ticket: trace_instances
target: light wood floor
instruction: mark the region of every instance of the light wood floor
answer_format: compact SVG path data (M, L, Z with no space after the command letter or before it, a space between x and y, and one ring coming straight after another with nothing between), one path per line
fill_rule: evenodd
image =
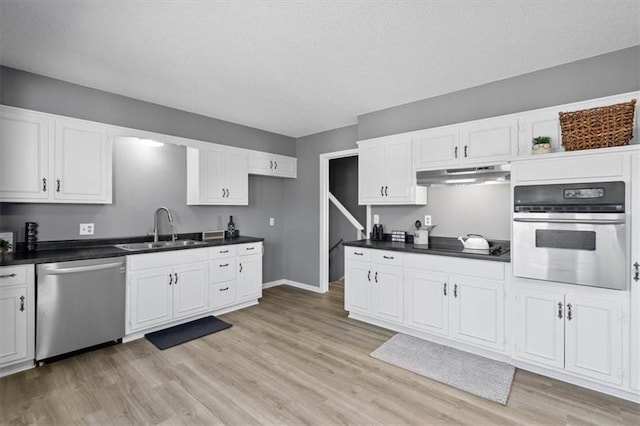
M158 350L144 339L91 352L0 379L0 424L238 424L242 425L261 424L535 424L553 425L558 424L640 424L640 406L635 404L518 370L507 406L502 406L370 358L369 353L392 336L392 332L349 319L343 309L343 287L333 284L330 293L319 295L284 286L266 289L260 305L222 316L234 325L231 329L163 351Z

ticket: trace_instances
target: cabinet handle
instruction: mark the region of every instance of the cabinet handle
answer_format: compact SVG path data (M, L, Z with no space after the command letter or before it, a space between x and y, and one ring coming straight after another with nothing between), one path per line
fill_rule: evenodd
M378 277L377 279L378 275L378 273L376 270L375 274L374 279L377 284L378 281Z
M174 284L177 285L178 283L178 277L177 273L174 273L175 279L175 280Z
M367 277L369 282L371 281L371 272L369 269Z
M383 256L384 260L385 259L393 260L395 258L392 256Z
M45 192L47 191L47 180L48 179L44 178L42 180L42 191Z
M20 312L24 312L25 308L25 296L23 295L19 298L20 302L20 309L19 307Z
M229 189L225 190L227 191L227 198L229 198L230 193Z
M225 291L229 290L229 287L224 287L226 288L219 289L219 291Z
M10 274L0 275L0 278L12 278L16 276L15 272Z
M454 284L454 297L457 298L457 291L458 285L456 284Z
M222 264L218 266L222 268L224 267L228 267L229 266L228 262L227 264Z
M567 304L567 320L570 321L572 320L572 306L569 302L569 304Z
M270 169L273 169L273 160L270 160Z
M384 188L385 196L388 196L388 188L386 185Z
M219 251L219 253L224 254L222 253L227 253L230 251L228 250L223 250Z
M278 164L277 166L277 161L274 161L274 170L277 170Z
M381 186L381 192L380 190L381 196L384 196L384 186Z
M637 262L635 262L633 266L634 266L635 270L635 273L633 278L636 282L640 280L640 264Z
M454 147L454 158L457 159L458 157L458 146Z
M563 318L563 310L562 308L563 306L561 302L558 302L558 318L561 319Z
M363 256L364 254L365 253L358 252L354 252L354 255L359 256Z
M467 158L468 156L468 147L466 144L464 147L464 157Z
M240 266L239 271L240 272L244 271L243 270L243 267L241 262L239 265Z
M170 279L169 283L170 287L173 283L173 277L171 273L169 275Z
M250 251L255 249L255 247L248 247L247 246L246 251Z
M61 189L61 181L62 180L58 179L56 181L57 186L56 184L56 192L58 192L59 193Z
M226 189L222 188L222 198L225 198L225 190Z
M443 295L446 296L447 296L447 284L445 281L443 284Z

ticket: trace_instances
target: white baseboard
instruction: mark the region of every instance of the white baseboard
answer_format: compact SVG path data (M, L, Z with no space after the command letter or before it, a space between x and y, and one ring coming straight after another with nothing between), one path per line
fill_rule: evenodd
M316 293L323 293L319 287L307 284L285 279L280 280L272 281L271 282L263 283L263 289L264 289L281 285L285 285Z

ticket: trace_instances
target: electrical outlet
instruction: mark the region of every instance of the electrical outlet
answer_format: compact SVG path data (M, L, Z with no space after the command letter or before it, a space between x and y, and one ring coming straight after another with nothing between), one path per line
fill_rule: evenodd
M423 225L426 226L430 226L432 224L431 219L431 215L425 215L424 217L424 221Z
M374 214L373 219L374 224L379 224L379 216L378 214Z
M94 223L81 223L79 227L79 234L82 235L93 235L94 233Z
M274 226L275 222L275 219L274 218L270 218L269 222L270 226Z

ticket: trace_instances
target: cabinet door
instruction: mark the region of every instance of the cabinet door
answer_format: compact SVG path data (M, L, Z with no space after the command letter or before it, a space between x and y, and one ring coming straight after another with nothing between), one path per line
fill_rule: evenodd
M248 173L253 174L265 175L269 176L274 174L274 164L273 155L266 153L253 151L249 153L248 162Z
M108 138L106 127L98 126L74 121L56 120L55 126L56 130L54 148L55 155L54 182L51 182L54 199L68 202L105 203L111 203L111 144Z
M21 286L19 287L0 287L0 366L21 360L26 360L28 353L28 320L27 316L28 312L26 299L27 295L27 286Z
M493 120L486 120L461 127L460 132L460 140L462 164L471 164L490 163L498 161L507 161L511 159L516 151L517 147L517 143L518 127L516 119L505 119L501 118Z
M565 370L602 381L619 385L622 384L622 336L623 332L622 315L622 302L611 300L590 298L578 295L566 294L565 341Z
M411 139L407 137L398 138L384 145L384 162L378 166L378 173L384 173L384 199L385 203L392 203L411 202L415 183L415 173L413 172L412 149Z
M413 269L407 269L405 275L405 325L421 330L442 335L447 335L449 331L449 317L448 298L450 290L447 275L435 272Z
M636 153L632 155L632 173L631 180L632 184L631 199L631 261L633 266L632 275L630 282L631 310L630 315L631 339L630 343L631 363L631 368L630 387L636 390L640 390L640 191L636 186L640 181L640 153Z
M47 200L53 186L49 179L49 169L48 165L49 153L49 121L41 116L24 112L17 112L1 109L0 117L0 201L39 200Z
M296 158L281 156L273 156L274 165L273 166L274 174L279 177L296 178L297 174L297 160Z
M359 148L358 163L358 168L359 178L358 182L359 198L359 204L373 204L378 203L384 199L384 179L385 181L384 171L387 164L384 147L380 144L372 146L363 145Z
M367 314L371 313L371 296L372 276L371 263L351 261L347 258L345 261L345 310L352 312Z
M133 330L142 329L166 322L172 319L172 296L173 286L169 284L173 282L173 268L157 268L146 270L131 272L129 277L130 289L130 316L131 322L129 327Z
M452 292L450 299L452 337L460 340L494 349L503 350L505 345L504 336L504 286L502 282L471 279L467 277L452 276L450 281L453 285Z
M239 301L243 301L257 299L262 296L262 259L261 255L253 255L249 256L238 256L238 297Z
M224 180L224 186L226 190L226 195L223 199L224 204L241 205L248 205L248 178L247 153L239 151L231 151L226 153L224 160L225 173Z
M564 317L565 313L564 300L564 294L551 291L545 291L525 289L516 289L515 294L515 305L512 313L515 324L513 328L514 356L521 359L562 369L564 365Z
M449 166L454 166L459 164L459 132L457 128L451 127L431 129L420 133L413 138L414 163L416 170L425 170L436 169Z
M173 295L173 318L176 319L196 314L207 310L208 306L208 291L209 287L208 278L208 264L205 262L200 262L174 266Z
M199 172L200 186L201 192L200 196L202 201L206 203L223 203L226 195L225 186L224 166L225 156L223 150L211 149L200 149L200 167Z
M376 265L372 284L372 312L375 317L397 323L402 323L404 319L403 278L403 269L400 268Z

